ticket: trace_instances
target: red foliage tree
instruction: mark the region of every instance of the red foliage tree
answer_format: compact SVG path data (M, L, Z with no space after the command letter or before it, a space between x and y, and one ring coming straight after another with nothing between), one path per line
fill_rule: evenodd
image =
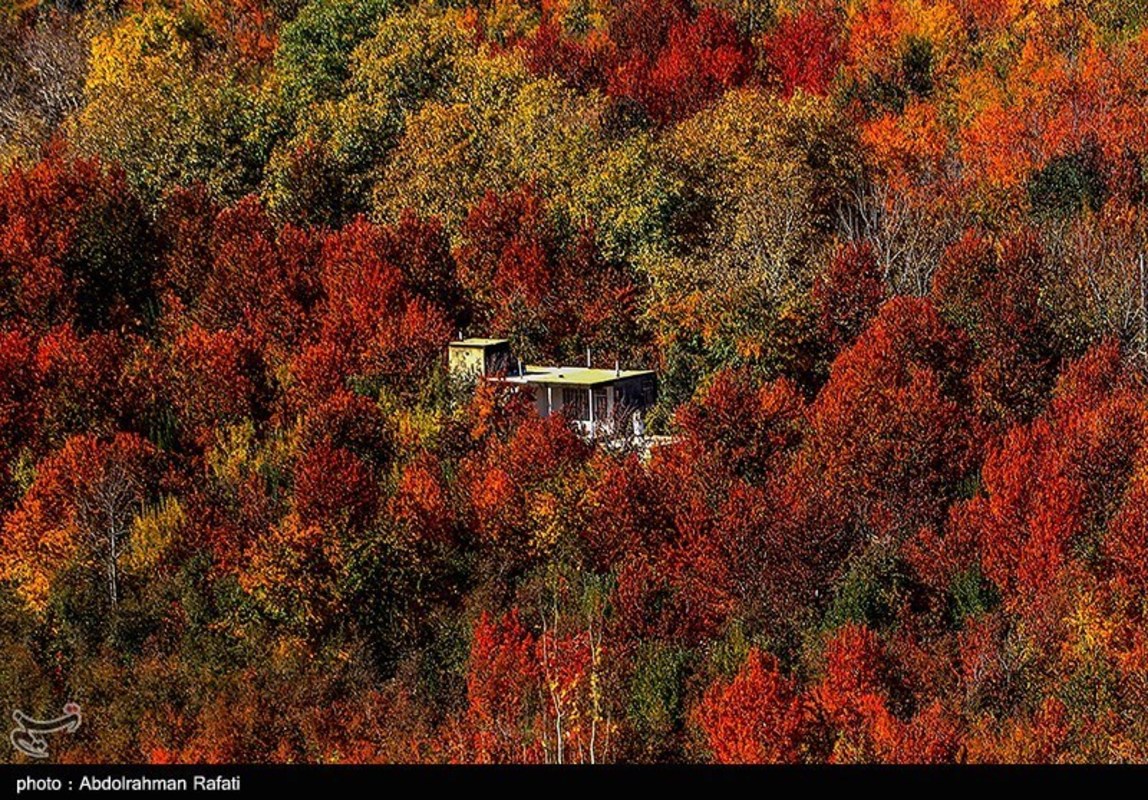
M321 310L319 337L329 348L327 359L345 360L343 379L356 377L369 383L384 383L399 391L412 389L418 377L426 376L441 357L442 348L452 334L450 322L442 311L409 291L401 268L386 260L387 244L385 232L360 217L342 229L327 236L323 246L322 288L326 297Z
M1056 338L1039 300L1044 266L1044 252L1032 234L1022 233L1008 238L998 246L977 233L970 232L947 249L934 281L932 293L942 315L964 328L975 345L977 363L969 377L977 410L990 421L1010 423L1031 419L1042 408L1055 377L1058 361L1054 344Z
M5 508L12 495L12 488L9 484L12 465L22 447L31 441L39 415L33 345L27 336L15 330L0 331L0 509Z
M672 524L665 506L664 497L636 456L630 456L621 461L611 458L603 458L594 462L584 504L587 515L581 533L586 545L584 555L602 571L607 571L617 564L629 553L648 553L665 543L672 533Z
M567 495L575 486L576 472L589 455L589 446L577 437L565 419L560 416L544 418L531 415L524 418L505 441L496 439L487 441L485 448L463 461L463 484L479 543L511 564L522 564L539 555L540 542L535 542L535 533L556 523Z
M524 44L527 65L534 74L555 76L583 92L604 86L609 66L613 61L612 43L607 37L592 33L583 40L577 40L564 35L561 24L547 16Z
M178 411L180 419L193 440L202 446L208 444L216 428L225 424L233 424L248 418L264 416L266 406L264 369L258 352L247 335L229 330L210 331L193 324L172 342L169 369L169 400Z
M781 457L801 443L805 403L795 386L785 378L760 387L753 386L748 377L723 370L717 374L701 396L678 411L676 419L684 434L684 445L689 452L687 457L706 461L709 468L749 479L760 479L782 467Z
M522 626L516 611L512 610L500 619L493 619L484 612L474 630L467 671L467 706L465 728L469 738L467 750L477 763L524 763L541 761L542 752L536 729L538 712L535 699L541 690L539 667L535 653L537 642L534 636Z
M443 478L441 467L430 454L422 454L404 467L397 487L389 505L390 513L393 519L405 528L413 543L433 546L449 543L453 538L454 514L448 489Z
M818 95L826 95L844 56L838 20L834 11L814 5L796 14L783 18L766 37L762 47L768 70L780 81L782 95L787 98L799 89L808 93Z
M659 123L672 123L686 118L715 100L728 88L739 86L751 76L753 64L752 50L738 32L736 24L728 14L711 6L704 7L693 19L675 3L655 0L635 0L625 4L611 25L611 38L620 48L618 66L609 77L606 88L609 94L632 98L641 104L652 119Z
M564 304L556 294L560 283L557 243L550 229L543 202L530 187L524 187L503 196L489 193L471 209L462 231L463 244L456 252L461 280L476 301L479 321L488 324L492 330L510 335L515 339L524 338L519 331L529 331L544 340L542 346L551 350L552 343L568 335L571 318L562 313Z
M1111 342L1093 348L1087 355L1069 367L1059 381L1048 410L1029 425L1013 429L986 460L982 473L984 495L969 501L965 522L976 534L984 569L1020 612L1041 607L1034 601L1050 592L1076 552L1087 551L1099 544L1091 540L1111 522L1132 476L1138 453L1148 437L1148 423L1141 394L1122 367L1119 346Z
M300 446L305 449L327 445L346 449L380 469L389 467L397 451L393 422L368 398L340 389L308 408L298 421L298 438Z
M177 297L183 306L193 306L202 293L211 273L213 233L220 209L204 185L175 188L164 198L157 215L157 232L164 244L162 262L163 267L155 280L161 293Z
M689 3L678 0L628 0L612 10L606 34L594 33L579 41L565 35L560 24L548 15L525 44L528 66L537 73L556 75L582 90L601 88L611 97L636 102L650 120L663 125L682 120L714 101L727 89L742 85L752 77L754 60L752 48L728 13L708 4L697 11Z
M796 763L802 756L802 737L805 718L802 699L793 681L781 674L775 658L754 648L739 673L728 683L720 681L711 686L694 712L695 718L706 738L706 744L716 762L725 764L776 763Z
M824 678L812 691L823 727L819 734L830 748L829 760L836 762L857 762L890 760L901 734L900 724L888 709L887 683L885 658L880 643L872 631L865 627L849 624L837 630L825 649L826 666Z
M295 506L304 525L316 525L332 531L362 532L373 520L378 507L379 494L377 481L370 468L364 461L349 450L323 443L315 446L300 456L294 468L294 496Z
M105 435L134 422L132 390L126 378L134 337L123 336L113 331L91 333L81 338L71 325L66 324L52 330L40 340L36 357L43 412L43 435L50 440L58 441L70 435L86 432Z
M907 764L943 764L960 763L962 759L962 742L965 732L958 717L943 706L941 700L936 700L914 715L908 723L902 727L900 737L890 758L893 762Z
M716 515L704 485L675 459L668 465L664 459L656 474L657 491L664 499L662 512L668 525L651 549L634 549L620 562L616 593L619 618L628 638L658 638L694 644L717 634L736 608L738 567L724 537L714 534Z
M461 232L462 244L456 252L460 278L476 303L476 321L499 333L510 337L524 356L544 355L553 358L571 357L587 345L618 354L634 338L635 287L625 269L602 260L590 231L582 230L567 238L557 235L546 206L530 185L503 195L489 193L471 209Z
M241 327L262 342L291 348L307 330L311 307L317 299L319 288L315 279L318 245L311 235L291 226L276 230L260 201L254 197L247 197L219 213L211 228L211 268L191 306L193 318L208 329L219 330Z
M676 510L674 522L679 538L664 549L660 559L670 590L669 598L650 597L662 612L662 628L672 640L694 643L716 636L732 615L736 607L736 589L733 566L723 541L712 534L714 514L694 496L681 503Z
M964 337L944 324L928 299L897 298L886 303L870 327L833 364L829 380L810 410L811 445L814 462L823 470L820 480L843 498L862 522L876 529L915 533L922 525L943 523L945 509L971 468L976 449L966 414L964 376L967 343Z
M0 317L19 316L40 328L71 321L84 330L137 324L139 313L150 292L150 279L156 264L156 241L148 218L121 171L94 161L68 160L56 151L30 169L11 169L0 180L0 285L3 289Z
M449 316L456 326L464 326L468 323L469 311L447 235L439 219L423 220L407 210L402 215L398 224L382 229L382 259L399 266L409 290Z
M824 273L817 278L812 289L812 298L817 310L821 334L836 352L849 345L876 315L886 296L886 289L872 248L868 243L847 245L839 248Z
M1124 493L1119 511L1113 516L1104 544L1105 555L1112 563L1120 579L1125 581L1141 595L1148 591L1148 482L1143 477L1133 480Z

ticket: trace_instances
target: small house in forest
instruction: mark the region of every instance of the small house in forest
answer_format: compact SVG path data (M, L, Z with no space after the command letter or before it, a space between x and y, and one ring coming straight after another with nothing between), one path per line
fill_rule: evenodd
M650 370L630 370L567 366L523 365L513 359L508 339L467 338L450 343L448 350L449 371L455 376L498 381L521 386L528 391L539 414L544 417L561 414L569 418L579 432L591 438L644 435L643 415L657 399L657 374Z

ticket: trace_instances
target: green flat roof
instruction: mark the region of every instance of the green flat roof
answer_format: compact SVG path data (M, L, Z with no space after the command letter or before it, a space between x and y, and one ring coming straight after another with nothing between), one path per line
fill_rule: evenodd
M466 338L461 340L451 342L450 347L487 347L509 343L509 339L479 338Z
M524 369L525 374L520 377L527 382L538 384L581 386L591 386L611 383L629 378L648 376L654 376L654 372L650 370L624 370L617 372L612 369L604 369L571 367L556 368L527 365Z

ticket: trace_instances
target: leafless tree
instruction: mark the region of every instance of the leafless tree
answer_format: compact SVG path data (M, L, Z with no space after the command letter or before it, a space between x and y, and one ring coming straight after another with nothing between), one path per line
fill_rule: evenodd
M1051 261L1059 270L1052 280L1056 304L1090 323L1099 334L1117 337L1144 370L1148 368L1148 216L1141 209L1125 208L1090 214L1071 220L1046 223L1042 228L1044 242Z
M559 618L558 600L557 593L553 593L551 599L550 620L546 609L541 609L542 633L540 640L542 647L542 662L544 687L548 695L549 705L554 711L553 721L555 738L554 759L557 764L564 764L564 705L559 695L558 680L555 663L557 659L557 641ZM547 704L544 699L542 708L546 708ZM544 742L546 728L544 723Z
M76 520L94 552L105 568L109 601L114 610L118 604L118 585L119 559L134 518L142 506L141 487L125 466L112 460L100 465L92 481L81 492L76 505Z
M590 668L591 730L589 745L589 764L599 763L598 728L604 728L605 740L601 747L601 751L607 758L609 753L609 734L611 729L609 717L603 711L603 660L605 651L603 647L603 638L605 630L605 604L600 597L588 605L585 615L591 660Z
M932 203L914 202L908 191L900 190L881 180L874 180L858 185L853 191L853 201L842 208L839 214L839 233L846 241L865 241L871 245L886 282L893 292L898 294L925 295L930 289L933 275L947 246L959 236L966 222L959 216L945 213L943 204Z
M80 22L74 15L62 12L43 13L27 31L0 31L13 42L13 46L6 45L0 51L0 144L13 141L26 145L35 145L49 136L67 116L78 110L82 104L84 79L87 71L89 55L89 44Z
M582 593L580 597L571 597L569 585L553 574L548 590L539 600L538 611L542 634L539 639L542 680L540 701L543 712L542 734L544 751L548 762L561 764L568 763L596 764L609 759L612 724L603 702L606 651L605 643L607 594L600 585L594 586L584 583L576 590ZM560 645L563 629L573 634L582 624L586 625L583 632L589 655L586 696L567 697L570 687L562 685ZM579 713L589 717L590 730L588 740L577 739L575 751L566 748L568 706L571 702L579 706L586 704ZM551 725L554 744L551 748Z
M708 266L716 289L723 294L737 295L748 289L764 292L765 296L775 301L783 300L793 291L805 288L810 250L814 242L814 217L810 192L812 181L805 170L793 163L771 164L772 170L747 177L737 211L720 234L725 244L714 255Z

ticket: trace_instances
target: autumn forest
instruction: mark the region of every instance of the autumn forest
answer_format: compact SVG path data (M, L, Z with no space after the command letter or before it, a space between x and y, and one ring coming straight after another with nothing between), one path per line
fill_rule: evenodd
M0 0L0 716L81 705L84 727L51 743L57 762L560 763L1148 762L1148 1L1124 0ZM462 380L447 369L446 346L460 335L504 338L527 362L657 371L658 394L644 421L657 446L593 442L506 381Z

